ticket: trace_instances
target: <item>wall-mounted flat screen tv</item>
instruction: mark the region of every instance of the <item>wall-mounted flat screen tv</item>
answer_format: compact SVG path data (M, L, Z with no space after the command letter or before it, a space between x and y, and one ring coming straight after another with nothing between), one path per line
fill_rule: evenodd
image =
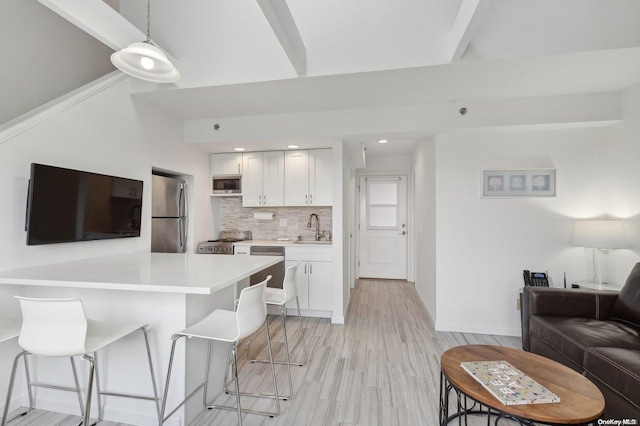
M27 245L33 245L132 237L139 237L140 233L143 183L142 181L33 163L31 167L26 221Z

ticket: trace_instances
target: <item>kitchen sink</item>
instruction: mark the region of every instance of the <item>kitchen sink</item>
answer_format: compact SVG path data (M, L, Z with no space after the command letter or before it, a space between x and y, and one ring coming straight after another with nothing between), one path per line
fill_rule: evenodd
M300 241L295 241L296 244L300 244L319 245L331 245L332 243L332 241L325 241L327 240L321 241L307 240L304 240Z

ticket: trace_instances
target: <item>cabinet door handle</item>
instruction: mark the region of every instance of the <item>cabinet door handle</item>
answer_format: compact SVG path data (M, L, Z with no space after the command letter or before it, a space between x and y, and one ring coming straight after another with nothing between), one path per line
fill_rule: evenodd
M310 194L309 196L310 202L309 204L313 204L313 194Z
M238 174L240 174L241 170L241 168L240 170L241 166L239 162L237 165Z
M312 271L312 264L309 264L309 268L310 274L314 273Z
M263 196L263 205L266 205L266 196Z
M309 195L305 194L305 204L308 204L308 196Z
M307 274L307 265L305 262L305 268L304 273Z

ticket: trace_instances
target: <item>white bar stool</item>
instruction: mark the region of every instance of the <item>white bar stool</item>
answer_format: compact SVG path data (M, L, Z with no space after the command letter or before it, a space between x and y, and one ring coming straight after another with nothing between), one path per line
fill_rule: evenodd
M17 414L5 421L7 423L19 417L24 416L35 408L35 403L32 390L33 387L39 387L62 390L74 392L77 394L81 413L84 417L84 408L75 363L73 357L70 357L71 365L74 377L75 387L66 387L35 382L31 381L29 366L26 356L23 361L27 382L27 386L29 402L29 406L27 410ZM22 316L12 316L10 317L0 317L0 343L4 342L11 339L19 336L22 325Z
M4 316L0 318L0 344L19 336L22 323L22 318L19 316ZM9 422L14 419L25 415L33 408L33 399L30 387L29 390L29 408L26 412L19 413L6 421ZM30 381L30 376L26 359L24 363L26 377L28 382Z
M88 426L90 413L94 374L96 378L96 385L98 397L98 423L103 417L101 396L117 396L155 401L158 418L160 420L160 406L146 328L147 324L134 324L118 325L87 319L82 302L78 299L43 299L16 297L20 302L23 318L18 344L24 349L15 358L11 374L1 426L5 425L15 378L17 364L20 358L30 354L47 357L65 357L82 356L90 365L86 401L83 408L83 424ZM97 369L97 351L114 342L138 330L142 331L145 341L154 394L152 397L101 391ZM65 389L57 386L43 385L55 389ZM88 354L94 353L93 357Z
M236 391L238 390L237 351L238 341L252 334L264 325L265 327L270 356L273 360L268 325L266 320L267 310L263 297L265 288L272 276L268 276L263 282L243 289L237 302L236 311L217 309L197 323L173 335L171 352L161 411L161 425L165 422L200 389L204 388L203 404L210 409L224 409L237 411L239 425L242 425L242 412L268 416L272 417L279 414L280 410L274 364L271 362L271 370L275 394L271 397L276 401L276 412L265 412L242 409L240 402L240 394L235 391L236 399L236 406L207 405L207 388L209 377L209 367L211 360L212 345L213 341L219 341L231 343L227 366L231 363L233 376L231 380L235 382ZM175 409L165 416L166 405L176 344L181 337L198 338L209 340L207 360L204 381L193 390ZM225 388L227 375L225 374Z
M296 280L296 276L299 263L286 269L283 281L283 289L266 287L265 292L265 303L273 305L277 305L280 309L282 319L285 349L285 361L274 361L274 363L286 365L287 369L289 386L289 395L280 395L280 399L289 399L293 397L293 389L291 371L291 365L304 366L308 361L308 355L305 341L300 309ZM286 304L295 299L297 307L299 325L301 336L294 346L290 353L289 349L286 325ZM290 357L291 353L301 341L304 352L304 362L291 362ZM250 337L247 351L248 357L251 362L270 362L267 360L257 360L251 359L250 349L251 341Z

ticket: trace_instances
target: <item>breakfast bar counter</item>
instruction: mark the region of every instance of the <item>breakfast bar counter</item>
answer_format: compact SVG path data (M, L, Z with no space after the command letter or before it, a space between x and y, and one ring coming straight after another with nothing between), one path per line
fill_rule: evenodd
M194 254L157 253L130 253L33 267L0 272L0 284L14 284L32 286L61 287L189 294L211 294L248 277L255 273L284 260L284 257L242 256L205 256Z
M88 318L117 323L140 322L149 324L150 339L157 381L161 389L165 382L172 334L204 318L215 309L233 310L234 302L242 288L248 285L250 275L284 260L282 257L260 256L207 256L196 254L153 253L130 253L26 268L0 272L0 284L4 293L30 297L81 298ZM151 392L145 358L141 353L139 338L130 336L101 352L100 380L113 390L147 395ZM176 352L172 380L172 387L168 400L168 407L173 406L201 381L207 348L197 339L188 339ZM105 401L105 420L138 425L157 425L155 406L150 402L108 396ZM69 384L73 381L68 360L37 358L31 361L34 379L40 382ZM79 415L78 401L74 394L41 388L36 395L36 408ZM209 396L220 393L228 345L216 342L213 347L213 355ZM201 398L194 398L171 418L167 425L188 424L202 409ZM13 407L26 406L26 389L24 383L17 385ZM86 383L87 367L78 362L81 383ZM0 375L0 389L6 389L7 385L3 371ZM6 300L10 305L18 310L18 301Z

